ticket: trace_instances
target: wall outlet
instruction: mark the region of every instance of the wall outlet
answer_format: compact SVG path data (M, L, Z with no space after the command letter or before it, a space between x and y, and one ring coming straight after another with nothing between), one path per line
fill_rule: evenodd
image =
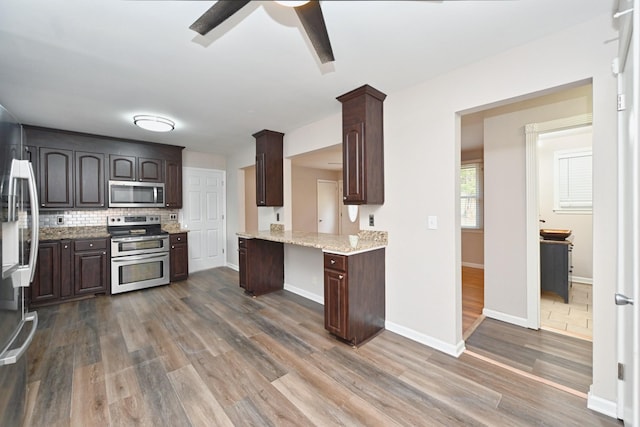
M373 214L369 214L369 226L373 227L374 225L374 216Z
M278 213L276 213L276 221L279 222L280 220L280 214Z
M65 219L63 215L60 215L56 217L56 221L57 225L63 225L65 223Z
M438 220L437 216L428 216L428 229L432 229L434 230L438 228Z
M173 213L172 213L170 214L169 215L169 219L172 220L177 220L177 214Z

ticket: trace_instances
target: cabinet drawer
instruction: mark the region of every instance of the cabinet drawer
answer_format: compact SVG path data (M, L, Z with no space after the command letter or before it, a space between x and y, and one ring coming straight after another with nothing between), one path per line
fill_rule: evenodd
M82 251L102 249L107 249L107 239L101 239L96 239L74 240L74 251Z
M239 248L241 248L246 249L247 245L247 239L243 238L239 238L238 240L238 244Z
M329 253L324 253L324 267L326 268L338 270L342 271L346 271L347 260L346 256Z
M187 237L186 233L180 233L176 234L171 234L170 237L170 243L173 244L179 243L183 243L187 242Z

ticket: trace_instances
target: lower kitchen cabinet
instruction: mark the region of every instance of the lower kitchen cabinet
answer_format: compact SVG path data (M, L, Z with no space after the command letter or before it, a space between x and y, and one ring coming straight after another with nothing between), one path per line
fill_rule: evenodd
M77 296L88 294L105 293L108 287L109 269L109 258L107 251L108 239L87 239L85 240L74 240L74 294Z
M170 282L185 280L188 278L189 269L188 268L188 246L187 233L170 234Z
M355 346L359 345L371 338L384 329L385 315L385 250L383 248L352 255L341 255L330 253L324 253L324 294L325 328L331 333Z
M284 283L284 247L283 243L257 239L248 239L240 237L239 240L239 283L246 293L255 296L283 289Z
M35 278L29 290L29 306L35 306L52 304L83 296L109 292L109 259L108 246L109 240L105 238L91 239L61 240L40 242Z

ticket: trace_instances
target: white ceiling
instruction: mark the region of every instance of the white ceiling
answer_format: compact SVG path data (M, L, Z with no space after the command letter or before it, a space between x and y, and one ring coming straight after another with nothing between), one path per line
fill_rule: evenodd
M190 149L224 155L255 140L250 135L264 128L286 132L340 111L340 104L334 97L367 83L388 94L442 73L613 10L615 0L378 1L325 1L321 3L336 61L327 65L320 64L293 10L268 1L255 1L203 38L187 28L214 2L204 1L24 0L1 0L0 5L0 100L22 123L186 146ZM130 117L141 112L171 117L177 124L175 131L164 135L135 128Z

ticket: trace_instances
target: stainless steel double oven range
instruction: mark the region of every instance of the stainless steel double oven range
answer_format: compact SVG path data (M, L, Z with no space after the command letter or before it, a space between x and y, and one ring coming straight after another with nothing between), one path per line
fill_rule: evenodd
M167 232L162 230L159 216L108 216L107 221L107 228L111 236L111 293L114 294L156 286L169 284L169 236Z

